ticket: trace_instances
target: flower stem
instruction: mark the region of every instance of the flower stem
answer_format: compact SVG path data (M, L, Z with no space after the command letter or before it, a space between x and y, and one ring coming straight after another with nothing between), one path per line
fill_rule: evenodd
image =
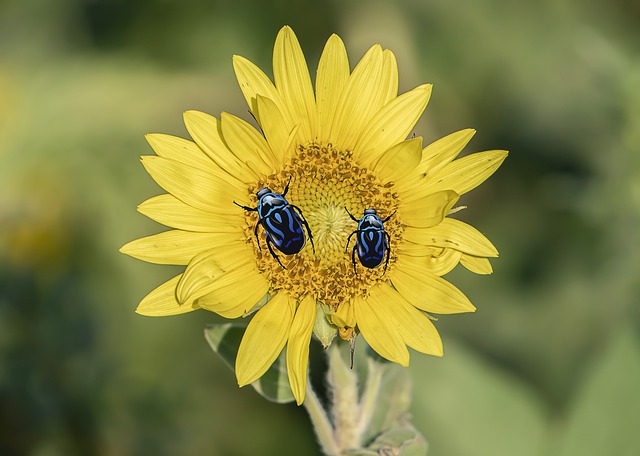
M334 343L327 351L328 352L329 370L327 376L332 402L331 411L334 419L336 440L339 448L343 450L359 448L361 443L359 438L358 425L358 383L357 373L349 367L341 355L339 344Z
M307 384L306 398L303 403L310 417L314 430L322 449L323 453L328 456L337 456L341 453L335 439L335 432L319 400L312 387L310 381Z
M368 369L367 381L362 396L359 409L357 434L360 441L362 441L365 433L370 424L378 399L383 374L384 366L370 358L367 359Z

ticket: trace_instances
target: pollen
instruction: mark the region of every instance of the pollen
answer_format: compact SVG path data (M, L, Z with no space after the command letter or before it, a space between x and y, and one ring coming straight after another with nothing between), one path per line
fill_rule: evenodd
M304 146L299 146L290 162L277 174L271 175L247 189L257 206L256 192L266 186L274 192L282 194L288 182L289 190L285 197L291 205L296 206L308 222L313 238L314 248L308 238L304 248L296 255L286 255L274 248L284 267L284 269L268 251L264 229L260 228L257 242L253 232L259 218L255 212L246 212L246 223L245 231L248 242L253 244L258 270L268 278L273 293L283 289L300 300L309 294L334 309L357 295L366 298L369 290L374 284L387 281L387 275L395 262L395 247L401 239L402 227L399 217L395 216L385 223L385 230L390 236L389 262L386 271L383 265L374 269L364 268L352 254L356 239L355 234L347 247L347 239L357 228L357 223L349 217L349 212L358 220L366 208L374 208L383 219L398 209L398 194L393 191L393 183L381 183L372 171L357 164L351 152L338 150L329 144L312 143Z

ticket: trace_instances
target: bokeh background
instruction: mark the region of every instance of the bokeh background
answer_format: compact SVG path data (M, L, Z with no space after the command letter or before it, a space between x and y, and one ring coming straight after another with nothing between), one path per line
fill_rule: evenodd
M158 131L186 137L180 113L188 109L249 115L232 73L231 56L238 53L270 70L272 45L278 29L287 23L295 29L313 72L325 40L335 31L345 40L353 64L373 42L392 49L398 57L402 92L426 81L434 84L433 98L415 132L430 141L461 128L474 127L479 131L467 151L501 148L512 151L504 165L489 181L464 198L469 208L459 215L486 233L502 253L489 277L454 270L450 277L480 309L474 314L441 318L438 325L446 345L443 360L413 355L414 423L430 441L430 456L485 455L640 455L640 306L640 4L634 0L446 1L338 1L6 0L0 3L0 455L240 455L319 454L303 408L270 404L249 388L238 389L233 375L209 349L202 330L215 316L202 312L162 319L137 316L133 308L148 291L177 272L174 268L141 263L117 252L128 241L163 229L135 211L137 203L162 192L145 173L137 156L151 153L142 134Z

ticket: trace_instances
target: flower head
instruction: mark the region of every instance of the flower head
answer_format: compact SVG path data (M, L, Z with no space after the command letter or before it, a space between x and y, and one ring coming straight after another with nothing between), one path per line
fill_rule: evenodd
M343 43L337 35L330 36L320 59L314 89L300 45L290 27L284 27L277 36L273 59L274 83L255 64L236 55L232 63L241 89L261 131L239 118L223 112L220 119L191 110L183 118L192 141L160 134L146 136L157 156L143 157L143 166L167 193L147 200L138 207L141 213L174 229L129 243L122 248L123 253L154 263L186 265L185 272L156 288L142 300L136 312L146 315L174 315L202 308L231 319L253 314L237 354L236 373L240 386L251 383L263 375L285 346L290 383L298 404L304 400L309 346L318 308L345 340L361 333L370 346L383 357L405 366L409 364L408 346L423 353L442 356L442 342L427 312L442 315L476 310L463 293L441 277L460 263L477 274L492 273L488 258L498 256L495 248L477 229L450 217L460 196L479 185L498 168L508 153L504 151L489 151L456 158L475 132L462 129L423 148L421 137L407 138L427 105L432 85L422 85L398 96L398 72L394 54L374 44L352 70ZM284 238L294 232L306 237L306 245L290 256L279 250L275 230L282 218L308 222L308 230L285 224ZM288 203L287 213L258 213L258 192L265 188ZM358 224L366 209L373 209L384 226L364 232L368 224ZM366 261L361 253L374 255Z

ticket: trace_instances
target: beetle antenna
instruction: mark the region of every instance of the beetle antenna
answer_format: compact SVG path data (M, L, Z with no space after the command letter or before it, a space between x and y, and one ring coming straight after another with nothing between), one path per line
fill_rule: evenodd
M353 221L358 222L360 221L354 217L349 211L345 205L345 209L346 211Z
M383 223L385 223L394 216L397 211L397 210L395 211L383 220Z
M282 194L283 198L288 193L289 187L292 177L292 175L290 175L288 183L286 185L284 190Z
M233 201L233 205L234 204L243 209L247 211L251 211L253 212L258 210L258 208L251 208L240 204L235 201Z

